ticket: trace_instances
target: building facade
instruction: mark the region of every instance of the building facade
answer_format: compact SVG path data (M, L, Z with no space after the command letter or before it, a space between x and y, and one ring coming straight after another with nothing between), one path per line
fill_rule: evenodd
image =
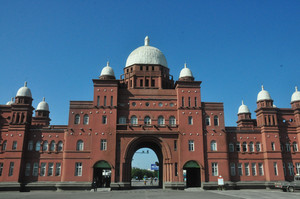
M213 188L217 186L218 177L221 175L228 187L265 186L272 186L273 181L292 180L294 175L300 174L300 154L299 150L300 130L300 93L297 89L292 95L290 108L276 108L269 93L262 87L257 97L256 119L251 119L251 113L243 102L238 111L237 127L225 127L223 103L209 102L201 102L201 81L196 81L190 69L185 65L176 82L170 73L165 56L160 50L149 45L149 40L146 36L144 46L138 47L129 56L122 76L116 80L113 69L108 64L102 70L99 79L93 79L94 95L92 101L71 101L70 105L68 125L50 125L49 107L44 98L35 109L32 105L32 94L26 83L18 91L15 98L0 107L0 188L33 189L43 188L52 189L90 188L92 182L96 182L98 187L110 187L114 189L122 189L131 188L131 164L134 153L140 148L147 147L153 150L158 157L159 173L159 186L163 188L182 189L189 187Z

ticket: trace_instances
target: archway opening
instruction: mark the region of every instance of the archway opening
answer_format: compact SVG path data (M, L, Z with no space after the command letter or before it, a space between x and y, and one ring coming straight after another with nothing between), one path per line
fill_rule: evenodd
M200 167L198 163L194 161L188 161L183 167L183 172L184 178L186 182L186 187L200 187L201 185Z
M111 179L111 167L108 162L107 162L103 160L96 162L93 168L93 185L98 188L105 187L110 187Z

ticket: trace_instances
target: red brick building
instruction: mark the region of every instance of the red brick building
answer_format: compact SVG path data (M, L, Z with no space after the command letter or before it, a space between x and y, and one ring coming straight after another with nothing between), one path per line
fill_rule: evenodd
M237 187L256 186L272 186L272 182L282 180L291 180L296 173L300 174L300 153L298 147L300 136L300 92L296 90L292 95L291 108L276 108L269 93L263 88L258 94L257 100L256 119L251 119L251 114L247 106L242 103L238 111L237 127L225 127L223 103L201 102L201 81L196 81L187 65L181 70L178 81L174 81L167 64L166 58L160 50L149 45L149 40L146 36L144 45L134 50L129 56L122 76L117 80L109 64L103 68L99 79L93 79L94 87L94 95L91 101L70 101L69 125L50 125L49 107L44 98L37 108L32 107L32 94L26 84L18 90L16 97L5 105L0 105L0 188L25 188L36 189L40 188L55 189L89 188L94 180L98 185L119 189L131 187L131 163L134 152L143 147L151 148L158 155L160 172L159 185L164 188L182 189L186 187L199 187L208 188L217 186L218 176L222 176L227 186Z

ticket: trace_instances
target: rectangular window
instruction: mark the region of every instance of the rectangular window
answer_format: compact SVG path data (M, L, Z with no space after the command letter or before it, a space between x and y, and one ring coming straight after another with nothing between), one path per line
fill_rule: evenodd
M46 172L46 163L41 163L40 176L45 176Z
M104 115L102 117L102 124L107 124L107 117L108 116Z
M177 151L177 140L174 140L174 151Z
M288 166L289 174L290 176L294 176L294 173L293 164L291 161L289 164L288 162Z
M17 148L17 141L13 141L12 150L16 150Z
M82 163L80 162L76 162L75 165L75 176L82 176Z
M218 176L218 164L216 163L212 163L212 176Z
M275 162L273 163L274 171L275 176L278 176L278 171L277 162Z
M275 143L273 141L271 144L272 151L275 151Z
M33 165L33 169L32 174L34 176L38 176L38 164L36 161Z
M191 125L193 124L193 117L192 116L188 116L188 124Z
M149 87L149 80L147 78L145 81L145 87Z
M1 161L0 166L0 176L2 176L3 168L3 163Z
M99 108L100 102L100 96L97 96L97 105Z
M199 106L197 104L197 97L193 98L195 99L195 107Z
M245 175L248 176L250 175L249 167L249 163L245 163L244 166L245 164Z
M143 87L143 79L141 79L140 82L140 87Z
M30 176L30 163L26 163L25 170L25 176Z
M234 152L234 145L235 144L231 143L229 145L229 152Z
M184 107L184 97L182 97L182 107Z
M236 174L236 172L235 163L230 163L230 170L231 176L235 176Z
M194 140L190 140L188 141L189 147L189 151L194 151Z
M296 164L296 174L299 175L300 175L300 163L296 163L295 166ZM1 168L0 167L0 169L1 169Z
M53 171L54 163L48 163L48 176L53 176Z
M14 166L14 162L10 162L9 172L8 176L12 176L13 174Z
M60 176L61 174L61 163L56 163L55 177L56 176Z
M259 175L262 176L264 175L263 163L258 163L259 169Z
M283 161L283 166L284 176L286 176L286 167L284 162Z
M101 139L101 146L100 150L102 151L106 151L107 149L107 140L105 139Z
M113 106L113 96L111 96L111 106Z
M155 85L155 80L153 78L151 81L151 86L154 87Z
M240 143L238 143L240 142L236 143L236 151L239 152L240 152Z
M188 97L188 107L192 106L191 105L191 99L192 98Z
M175 176L178 176L178 165L176 161L175 166L175 170L174 168L175 172Z
M104 96L104 106L107 106L107 98L108 97Z
M261 151L261 146L259 142L257 142L256 145L256 151L259 152Z
M255 176L257 175L256 168L256 163L252 163L251 166L252 171L252 175Z
M238 163L238 175L241 176L243 175L243 170L242 163Z

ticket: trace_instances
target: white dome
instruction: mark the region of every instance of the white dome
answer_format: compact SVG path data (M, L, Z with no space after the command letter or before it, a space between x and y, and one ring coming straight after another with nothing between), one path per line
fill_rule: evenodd
M292 96L291 99L291 103L296 101L300 101L300 92L299 92L297 87L295 87L295 91Z
M179 77L179 78L186 77L193 77L193 75L190 69L188 68L187 67L185 62L184 67L181 71Z
M45 102L45 98L43 98L43 99L38 105L36 110L39 111L49 111L49 106L47 102Z
M245 113L250 113L250 111L248 107L249 106L244 105L243 101L242 100L242 105L240 106L238 110L238 114Z
M268 91L264 90L264 88L262 85L262 90L258 93L257 100L257 101L264 100L272 100L270 95Z
M21 87L18 91L16 95L16 97L28 97L32 98L32 95L30 90L27 86L27 82L25 82L24 85L24 87Z
M111 76L115 77L113 69L109 66L109 62L107 62L107 64L102 70L100 76Z
M158 49L149 45L149 40L148 36L146 36L145 41L145 45L140 47L139 47L133 51L131 53L128 57L126 63L126 67L136 64L150 64L161 65L167 67L168 67L166 59L163 53Z
M7 105L10 105L14 103L14 98L11 98L11 101L9 101L5 104Z

